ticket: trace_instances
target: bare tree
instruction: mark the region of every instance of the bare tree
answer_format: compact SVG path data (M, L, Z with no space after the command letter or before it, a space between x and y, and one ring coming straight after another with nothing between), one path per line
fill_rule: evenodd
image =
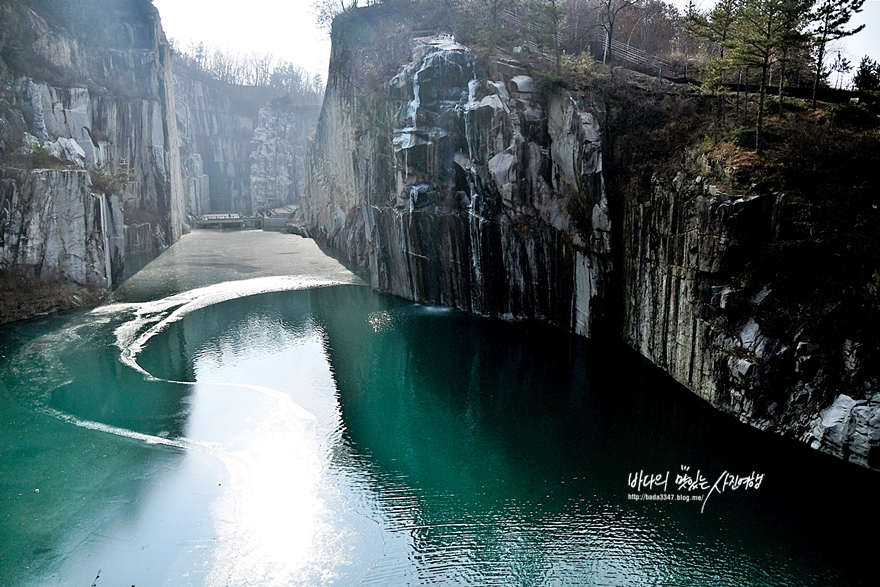
M614 37L615 23L621 11L630 8L635 4L636 0L599 0L600 14L600 23L605 32L605 47L603 55L603 63L606 63L611 54L611 43Z
M835 59L832 63L830 67L832 71L838 73L837 79L836 88L840 90L842 83L842 79L843 75L853 70L853 66L849 60L842 56L839 50Z
M591 32L597 28L595 9L591 0L564 0L563 4L565 12L563 34L563 50L573 54L579 54L587 49Z
M334 18L339 14L357 8L359 4L359 0L315 0L312 7L312 11L315 17L317 25L329 32Z
M489 16L493 27L497 28L499 24L499 18L503 11L511 7L518 2L516 0L475 0L475 2L480 8L483 13Z
M625 34L627 44L654 54L661 54L668 53L674 39L678 34L680 15L676 7L661 0L637 0L631 10L622 11L615 25L618 35L623 39Z
M212 79L231 84L264 87L270 87L289 96L292 103L296 101L304 105L320 103L324 90L323 80L320 75L313 75L303 67L284 61L277 61L273 55L268 53L261 54L254 52L246 55L232 54L217 47L201 44L190 44L189 51L175 51L175 58L180 60L188 66L196 69Z

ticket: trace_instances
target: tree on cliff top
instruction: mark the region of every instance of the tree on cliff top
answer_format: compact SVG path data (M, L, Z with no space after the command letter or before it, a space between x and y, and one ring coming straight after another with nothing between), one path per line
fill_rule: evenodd
M561 53L559 47L560 30L565 19L565 12L560 0L529 0L526 5L527 14L534 27L533 32L539 44L552 49L555 60L556 73L559 74L561 67Z
M472 3L475 10L474 16L479 23L477 35L480 41L490 53L494 48L501 41L501 31L502 27L501 18L505 10L510 8L517 4L520 0L474 0Z
M734 66L730 54L739 4L739 0L720 0L706 15L698 11L693 2L689 2L685 16L685 28L690 35L707 43L710 59L703 73L702 91L716 95L716 109L714 130L716 140L719 127L723 118L723 100L722 93L724 78Z
M695 7L692 1L689 5L685 19L685 26L690 34L710 44L709 51L721 60L725 60L725 53L728 57L739 7L739 0L719 0L710 12L706 14L700 13Z
M818 0L811 14L811 20L814 25L812 33L817 53L816 64L816 70L812 100L812 107L816 107L818 88L822 77L825 54L828 43L860 32L866 25L861 25L851 29L845 28L854 14L861 11L865 0Z
M760 85L756 132L756 152L761 153L763 149L763 127L764 103L768 82L768 75L771 65L783 55L785 51L801 38L800 32L806 23L806 18L813 0L742 0L737 12L736 23L731 41L732 51L732 58L742 65L757 67L760 72Z
M601 26L605 32L605 47L603 55L603 64L611 54L611 44L613 37L615 27L615 23L619 15L624 9L631 8L636 2L636 0L599 0Z
M873 60L867 56L863 56L853 80L853 84L857 90L864 92L872 92L880 90L880 64Z
M475 2L485 14L489 16L493 27L497 28L499 24L499 18L503 11L513 6L519 0L475 0Z
M334 18L339 14L357 8L359 4L359 0L315 0L313 4L312 9L318 27L324 29L329 33Z

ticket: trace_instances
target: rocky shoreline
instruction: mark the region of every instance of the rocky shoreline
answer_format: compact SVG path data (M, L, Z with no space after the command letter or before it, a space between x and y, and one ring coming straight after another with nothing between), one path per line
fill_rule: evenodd
M72 309L96 306L106 299L108 293L101 288L79 286L67 283L49 282L36 279L10 276L0 276L0 325Z

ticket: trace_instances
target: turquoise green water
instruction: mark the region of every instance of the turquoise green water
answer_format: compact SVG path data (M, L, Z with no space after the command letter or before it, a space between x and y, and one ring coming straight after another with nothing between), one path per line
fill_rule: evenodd
M602 347L538 324L489 320L378 296L359 286L305 288L290 280L269 278L210 287L146 303L112 305L87 313L28 322L0 330L0 585L217 585L633 585L872 585L873 543L855 532L878 527L877 476L744 426L714 411L626 349ZM720 491L680 488L674 482L684 466L713 485L723 473L763 475L759 484ZM637 473L670 475L666 488L633 489L628 484ZM631 499L643 494L672 496L670 501Z

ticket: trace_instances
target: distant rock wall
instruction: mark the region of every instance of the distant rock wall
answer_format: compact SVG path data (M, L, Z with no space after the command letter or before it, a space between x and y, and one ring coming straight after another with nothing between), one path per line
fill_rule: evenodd
M95 189L97 175L129 169L134 180L105 201L104 223L124 216L125 228L106 227L105 236L132 253L163 250L182 236L187 218L211 211L250 213L258 209L299 202L304 186L305 146L317 115L317 108L299 107L259 111L278 91L222 84L184 68L176 75L172 66L172 52L161 27L158 13L149 0L105 0L72 4L55 0L10 0L0 3L0 167L7 197L0 211L0 270L57 277L92 284L121 278L122 254L110 264L93 261L103 255L100 242L91 234L102 229L100 214L92 225L80 220L93 217L93 201L79 197L81 190ZM51 225L41 214L57 204L77 226ZM88 250L79 250L80 238L86 238ZM39 230L52 230L42 243ZM51 181L44 177L43 168L51 168ZM27 202L41 202L44 209L38 209ZM73 213L74 202L80 202L81 210ZM79 268L71 259L81 257Z
M177 114L177 126L180 137L183 178L186 189L186 204L190 214L196 216L209 212L235 212L251 215L276 206L298 203L305 185L305 155L309 137L315 126L319 109L314 106L294 106L280 99L282 106L274 107L269 103L279 92L270 88L234 86L200 78L197 72L185 70L175 75Z
M177 125L181 139L182 155L187 196L186 200L192 214L197 215L207 212L238 212L250 214L252 209L252 200L250 188L250 142L254 133L255 122L254 117L236 113L231 100L219 89L207 83L189 78L184 75L175 75L177 101Z
M274 107L270 104L260 110L251 142L250 186L253 212L260 212L288 204L299 204L306 187L306 156L309 137L315 128L319 111L318 107L295 107L291 105Z

